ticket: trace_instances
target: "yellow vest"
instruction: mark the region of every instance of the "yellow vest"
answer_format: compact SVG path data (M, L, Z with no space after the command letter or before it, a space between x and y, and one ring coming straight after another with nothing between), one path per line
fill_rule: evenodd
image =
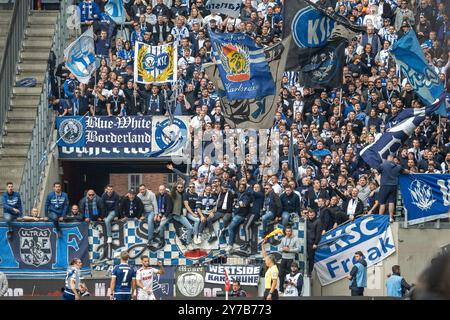
M268 269L265 274L265 289L271 289L272 280L278 281L278 269L275 263L272 267L268 268Z

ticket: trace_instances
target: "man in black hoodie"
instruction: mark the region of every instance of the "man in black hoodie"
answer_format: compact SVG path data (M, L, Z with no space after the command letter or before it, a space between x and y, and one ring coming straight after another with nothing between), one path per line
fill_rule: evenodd
M308 277L312 277L311 276L314 265L314 256L322 235L322 225L321 220L317 219L315 211L311 209L308 209L307 231L306 235L307 241L307 247L308 269Z
M121 221L125 221L128 219L137 219L144 220L144 206L140 198L136 197L136 192L131 188L126 195L121 199L119 206L119 217Z

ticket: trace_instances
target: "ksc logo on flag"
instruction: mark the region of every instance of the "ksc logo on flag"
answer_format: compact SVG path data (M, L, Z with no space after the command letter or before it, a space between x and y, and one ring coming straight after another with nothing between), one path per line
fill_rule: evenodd
M311 6L307 6L296 13L293 19L291 27L292 29L293 38L298 47L319 47L325 45L332 33L334 26L334 21Z
M176 44L170 44L158 46L150 46L140 42L136 42L135 49L135 68L134 73L136 82L144 84L158 82L156 83L177 82L177 60L175 47L176 49Z
M65 117L57 117L56 121L58 133L58 146L75 147L81 147L85 146L86 142L86 134L85 136L86 123L85 118L80 116L69 116Z
M393 239L392 232L389 222L389 216L385 215L371 215L358 218L351 223L339 227L326 233L322 238L315 254L315 267L320 281L322 285L326 285L344 278L348 275L354 264L353 258L356 251L361 251L364 255L368 266L376 264L395 252L395 247Z

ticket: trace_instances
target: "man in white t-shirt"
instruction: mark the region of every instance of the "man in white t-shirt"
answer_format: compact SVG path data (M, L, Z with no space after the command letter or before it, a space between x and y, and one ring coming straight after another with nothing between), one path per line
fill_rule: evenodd
M142 267L137 271L136 276L138 294L137 295L137 300L156 300L153 291L153 283L154 275L159 274L161 275L164 274L164 268L161 262L158 260L157 265L161 268L159 269L154 268L149 265L149 257L145 255L141 258L142 263Z

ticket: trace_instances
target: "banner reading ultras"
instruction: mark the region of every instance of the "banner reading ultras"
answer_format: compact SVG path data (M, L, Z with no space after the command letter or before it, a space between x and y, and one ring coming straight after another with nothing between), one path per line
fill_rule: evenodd
M354 264L353 260L355 252L360 251L363 253L368 266L376 264L395 252L395 247L388 215L367 215L354 220L352 223L341 226L327 233L322 237L315 255L315 269L322 285L327 285L344 278L348 275Z

